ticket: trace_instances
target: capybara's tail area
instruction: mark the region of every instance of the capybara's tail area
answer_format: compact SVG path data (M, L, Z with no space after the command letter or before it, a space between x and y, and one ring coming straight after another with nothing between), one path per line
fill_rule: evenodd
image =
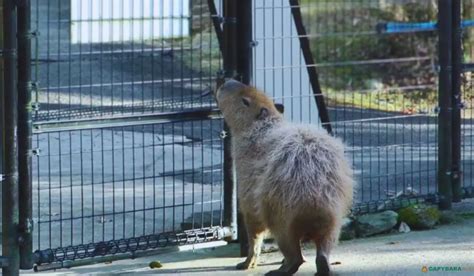
M322 208L317 209L300 211L291 224L291 228L300 236L300 239L305 240L322 241L320 242L335 244L338 239L341 222L341 216L334 210L329 210Z

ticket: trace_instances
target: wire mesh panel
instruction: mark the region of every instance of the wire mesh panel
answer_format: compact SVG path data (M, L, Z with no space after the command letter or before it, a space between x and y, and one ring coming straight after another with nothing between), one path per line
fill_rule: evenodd
M474 40L474 29L470 28L464 28L463 31L463 61L467 66L467 70L462 74L462 84L461 88L463 108L461 129L462 127L461 138L462 146L461 150L462 160L462 167L463 175L462 183L464 190L464 196L473 196L474 182L473 141L474 133L472 121L474 117L473 109L474 89L474 81L473 77L474 67L474 50L473 46ZM474 1L468 0L462 0L462 16L463 22L472 22L474 19Z
M139 114L147 112L177 111L192 108L210 107L214 100L209 96L202 98L195 92L210 89L211 80L220 66L220 55L218 43L210 28L210 18L205 1L172 0L102 0L98 1L84 0L71 1L51 0L34 0L32 9L34 27L37 31L35 58L36 79L41 87L34 98L40 108L36 114L36 120L58 120L89 116L107 116L115 114Z
M284 103L286 117L293 121L320 124L323 115L317 103L318 96L312 81L316 76L307 68L316 68L330 120L322 124L331 126L335 135L342 138L348 145L347 153L352 161L358 183L355 208L358 212L389 208L407 198L419 198L429 196L437 192L436 182L437 162L437 69L437 32L432 28L419 27L408 30L392 28L393 23L407 22L411 23L436 21L437 15L436 1L385 0L331 1L326 0L300 1L276 0L272 1L256 0L254 4L254 39L257 43L254 50L254 80L257 85L274 97L276 102ZM314 63L308 65L302 38L308 40ZM305 33L299 29L295 10L301 14Z
M223 238L218 229L222 226L223 164L223 145L219 135L222 128L222 120L213 115L214 101L211 95L203 96L213 85L216 73L221 66L221 56L217 39L212 27L207 1L173 0L32 0L32 19L35 36L33 47L34 114L33 163L34 248L37 252L38 263L59 262Z

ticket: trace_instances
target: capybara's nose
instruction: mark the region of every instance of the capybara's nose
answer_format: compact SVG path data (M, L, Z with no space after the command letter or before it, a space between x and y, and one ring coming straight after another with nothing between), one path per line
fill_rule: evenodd
M246 86L246 85L238 81L232 79L227 81L219 88L220 92L228 93L229 92L237 92L245 88Z

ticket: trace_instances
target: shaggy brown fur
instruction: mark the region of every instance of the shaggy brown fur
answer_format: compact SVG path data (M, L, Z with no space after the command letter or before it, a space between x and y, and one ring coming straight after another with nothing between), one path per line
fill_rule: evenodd
M300 242L304 238L315 242L317 249L316 265L319 276L329 274L329 256L331 249L338 239L342 218L348 211L352 203L353 189L352 171L345 157L342 142L331 136L325 131L314 126L293 124L284 121L283 117L276 109L273 102L264 93L236 81L231 80L222 85L216 95L217 102L232 133L233 156L237 172L239 206L244 218L249 239L249 250L247 260L237 265L237 269L247 269L256 266L264 233L267 229L273 234L285 258L283 264L278 270L269 272L269 274L294 274L304 260L301 253Z

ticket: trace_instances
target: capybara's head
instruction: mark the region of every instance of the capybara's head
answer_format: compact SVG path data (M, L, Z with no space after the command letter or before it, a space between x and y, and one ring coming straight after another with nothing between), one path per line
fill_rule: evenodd
M272 100L262 92L253 87L244 84L235 80L229 80L222 85L217 91L215 96L219 107L223 115L225 120L232 132L237 133L248 130L256 122L269 119L270 118L281 118L282 116L276 108Z

